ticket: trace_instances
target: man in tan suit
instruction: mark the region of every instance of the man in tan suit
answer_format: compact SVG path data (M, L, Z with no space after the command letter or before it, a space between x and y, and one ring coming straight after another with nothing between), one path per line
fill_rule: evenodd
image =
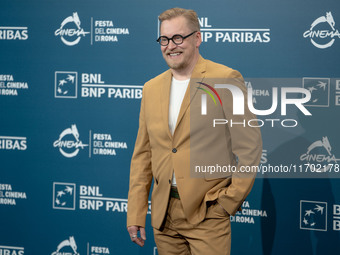
M131 240L142 247L146 239L145 232L145 220L148 208L149 191L153 180L151 223L154 229L154 235L159 254L230 254L230 223L229 216L235 214L250 191L253 185L255 174L241 171L242 167L257 166L261 158L262 148L260 129L253 122L251 127L247 121L256 119L244 102L244 114L233 115L233 95L229 89L216 88L215 84L230 84L243 93L246 103L248 98L242 76L238 71L202 58L199 53L201 37L197 14L191 10L175 8L163 12L159 17L161 24L159 41L163 56L170 69L149 81L144 86L139 119L139 128L131 164L130 185L128 200L127 225ZM219 104L214 105L213 96L218 97ZM225 170L229 166L229 171L221 171L223 165ZM215 123L225 123L223 126ZM206 98L207 92L211 97ZM205 102L205 111L202 106Z

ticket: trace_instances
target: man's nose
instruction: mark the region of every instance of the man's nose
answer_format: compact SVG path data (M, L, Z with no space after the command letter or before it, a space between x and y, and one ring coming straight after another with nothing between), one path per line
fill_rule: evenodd
M172 50L176 48L178 46L171 40L169 40L168 49Z

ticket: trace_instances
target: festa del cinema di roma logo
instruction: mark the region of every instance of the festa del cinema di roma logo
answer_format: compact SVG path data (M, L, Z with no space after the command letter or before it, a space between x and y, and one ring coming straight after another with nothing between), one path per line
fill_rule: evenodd
M76 242L74 236L69 236L69 238L62 241L57 247L56 251L52 252L51 255L80 255L80 252L78 252L78 247ZM87 243L87 255L94 255L107 254L111 254L110 251L109 247L97 246L90 245L90 243ZM0 253L0 255L7 255L7 253L5 254ZM14 253L9 254L8 252L8 255L14 255Z
M84 37L91 32L85 32L83 28L81 28L81 22L80 20L77 12L74 12L73 15L68 17L62 21L60 28L58 28L55 32L55 36L60 36L61 39L64 44L69 46L73 46L77 44L78 44L82 37Z
M76 125L71 125L71 128L68 128L63 131L60 135L58 140L57 140L53 143L54 147L58 147L61 154L66 157L68 158L75 157L79 152L80 148L83 149L89 145L87 144L83 144L81 140L79 138L79 133L77 128ZM73 139L70 138L73 137Z
M318 140L314 142L307 148L307 152L301 155L299 159L303 162L306 162L311 164L312 169L316 169L314 165L320 164L325 167L319 170L325 172L329 170L333 165L333 164L337 164L337 163L340 159L335 156L332 152L332 148L328 138L327 135L320 140Z
M88 144L84 144L80 139L80 135L76 125L74 124L69 128L67 128L60 133L59 138L55 140L53 144L54 148L59 148L59 152L65 157L70 158L74 157L78 155L81 149L83 150L88 146L89 158L93 155L114 156L118 155L117 154L117 150L128 150L127 142L123 141L117 141L113 140L111 134L96 133L92 133L92 130L89 131L89 140Z
M77 251L77 246L75 240L73 236L70 236L69 239L67 239L61 242L58 246L56 251L51 254L52 255L79 255L79 253ZM63 252L64 250L66 251L67 249L67 252ZM73 252L68 252L71 251Z
M322 16L316 19L311 25L310 29L304 32L303 34L304 38L310 38L311 43L316 47L321 49L325 49L331 47L334 43L336 37L340 38L340 34L338 30L333 26L335 26L335 22L331 12L326 12L326 16ZM330 27L330 29L325 29L325 25ZM322 29L317 29L318 26L324 28L321 30Z

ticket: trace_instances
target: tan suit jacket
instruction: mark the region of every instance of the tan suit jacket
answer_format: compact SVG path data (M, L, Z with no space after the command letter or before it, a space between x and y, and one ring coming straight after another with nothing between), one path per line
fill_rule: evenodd
M220 119L232 119L236 121L248 120L257 118L245 107L245 115L235 117L232 113L232 95L227 89L217 89L223 102L223 107L214 106L212 100L208 100L208 113L205 120L199 116L201 104L201 95L204 91L196 88L200 86L196 81L205 82L215 78L226 79L235 78L237 86L242 90L247 103L246 90L241 74L230 68L204 59L200 56L192 74L190 82L182 103L174 133L172 136L168 126L169 104L169 99L172 75L170 69L146 83L143 89L143 96L141 104L138 134L131 163L130 182L128 201L127 225L145 226L145 220L148 208L148 199L152 181L154 180L151 202L152 207L151 222L153 227L159 229L165 217L168 204L173 172L175 172L177 185L184 211L188 221L193 224L197 224L205 218L207 207L206 202L216 200L231 215L235 214L250 191L254 181L254 174L245 174L239 178L235 174L227 173L217 179L207 173L201 178L195 178L191 176L190 169L193 165L194 157L202 165L205 161L199 159L214 159L209 161L226 165L241 166L254 166L259 164L262 151L262 142L259 128L239 125L235 128L229 125L220 125L211 132L199 125L206 125L208 120L211 129L213 118Z

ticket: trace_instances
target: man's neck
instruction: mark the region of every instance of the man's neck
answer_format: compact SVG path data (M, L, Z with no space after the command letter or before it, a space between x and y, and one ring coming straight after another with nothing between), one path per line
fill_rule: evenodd
M199 54L196 54L194 57L194 58L190 65L188 65L185 69L177 70L171 69L171 70L173 77L177 80L185 80L190 79L190 78L195 67L197 63L199 58Z

